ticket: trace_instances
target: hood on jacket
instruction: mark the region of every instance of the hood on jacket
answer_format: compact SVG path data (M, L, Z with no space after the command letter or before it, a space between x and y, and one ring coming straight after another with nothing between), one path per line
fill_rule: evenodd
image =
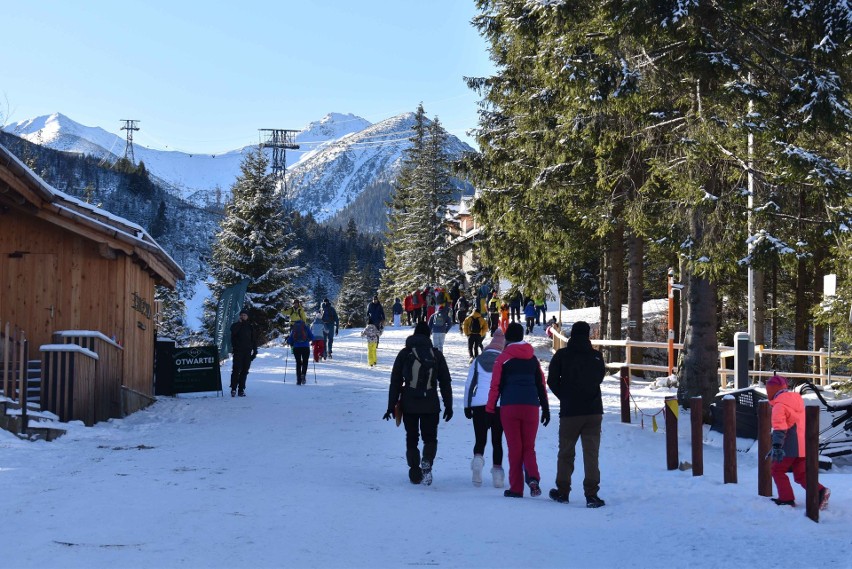
M502 353L508 355L513 358L524 359L530 359L534 357L534 349L532 345L525 341L515 342L506 345Z

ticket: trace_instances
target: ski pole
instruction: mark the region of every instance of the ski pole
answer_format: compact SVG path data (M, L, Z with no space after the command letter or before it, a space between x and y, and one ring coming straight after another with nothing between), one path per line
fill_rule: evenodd
M283 380L286 384L287 367L288 363L289 351L289 347L287 347L287 351L285 353L285 361L284 380Z
M315 384L317 384L316 369L316 360L314 360L313 367L314 376L315 380Z

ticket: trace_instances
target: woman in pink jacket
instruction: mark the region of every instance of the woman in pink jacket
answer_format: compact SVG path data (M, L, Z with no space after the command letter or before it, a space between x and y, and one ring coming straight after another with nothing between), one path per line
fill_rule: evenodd
M524 329L520 323L510 323L505 334L506 346L494 363L486 413L495 414L498 398L500 402L500 417L508 448L509 478L510 488L504 491L504 497L523 497L525 476L532 497L541 495L540 476L536 460L535 443L539 419L539 407L541 407L541 425L548 426L550 415L544 374L530 344L523 341Z
M805 433L805 411L803 399L799 393L788 390L787 380L780 376L775 375L766 382L766 390L771 408L771 419L772 427L771 474L776 486L778 497L772 499L778 506L795 506L793 489L786 473L792 469L795 482L806 488ZM818 484L820 510L827 508L830 489Z

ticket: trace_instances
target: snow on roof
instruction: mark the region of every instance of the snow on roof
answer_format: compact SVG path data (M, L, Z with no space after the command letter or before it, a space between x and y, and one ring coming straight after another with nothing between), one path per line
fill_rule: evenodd
M0 143L0 154L13 165L17 173L28 178L36 192L41 194L41 198L53 205L60 214L64 212L80 218L95 226L104 233L114 233L117 238L127 241L141 248L164 258L165 262L176 274L178 278L183 278L184 274L177 262L139 225L109 212L80 200L53 187L46 182L36 173L23 163L17 156Z

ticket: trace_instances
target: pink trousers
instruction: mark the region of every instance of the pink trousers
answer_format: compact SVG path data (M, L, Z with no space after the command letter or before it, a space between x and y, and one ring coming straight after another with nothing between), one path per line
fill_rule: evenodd
M539 407L535 405L505 405L500 407L500 417L506 439L508 450L509 476L510 491L517 493L524 494L525 473L528 480L534 479L540 481L540 476L536 460L535 443L539 422Z

